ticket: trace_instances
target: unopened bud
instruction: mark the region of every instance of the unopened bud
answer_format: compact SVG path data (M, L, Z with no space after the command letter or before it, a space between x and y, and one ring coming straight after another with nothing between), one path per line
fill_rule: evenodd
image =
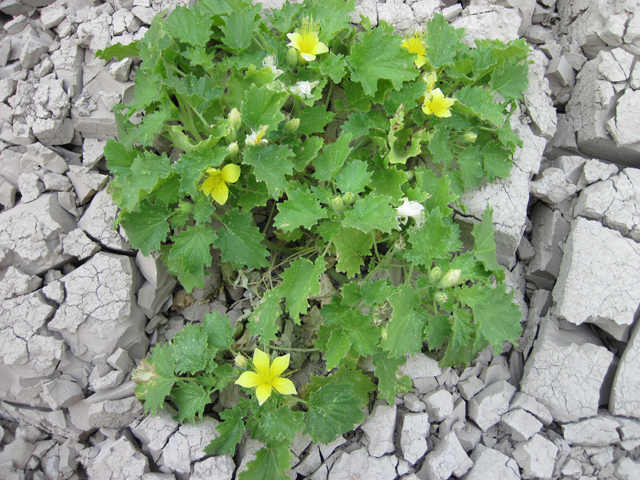
M448 288L453 286L457 284L460 278L461 274L461 270L457 269L452 269L447 271L440 281L438 285L442 288Z
M342 198L344 205L351 205L355 199L355 195L349 191L342 196Z
M241 119L241 115L237 108L234 108L230 111L229 116L229 124L232 129L237 130L241 127L242 120Z
M469 132L464 133L462 137L463 141L467 143L473 143L475 142L477 138L477 134L473 132L469 131Z
M448 297L446 293L440 291L440 292L435 293L434 298L434 299L436 303L441 304L445 303L447 301Z
M343 210L344 206L343 199L339 196L337 196L330 200L331 206L335 212L339 213Z
M227 150L229 151L230 157L230 158L234 158L238 155L239 151L239 147L237 143L238 142L232 142L232 143L228 145Z
M237 132L235 128L231 127L227 129L227 135L226 133L225 139L228 143L235 142L237 138Z
M431 269L428 275L428 277L431 283L435 283L439 281L442 277L442 270L438 267L434 267L436 268Z
M247 359L242 355L236 355L235 358L234 362L237 367L241 368L245 368L247 365Z
M383 341L387 340L388 336L387 326L381 326L379 327L380 331L381 338Z
M286 59L287 63L290 67L294 68L297 66L299 53L298 52L295 48L290 48L287 53L286 55Z
M298 128L300 124L300 119L298 118L294 118L285 123L283 129L285 133L289 133L290 134L295 132Z

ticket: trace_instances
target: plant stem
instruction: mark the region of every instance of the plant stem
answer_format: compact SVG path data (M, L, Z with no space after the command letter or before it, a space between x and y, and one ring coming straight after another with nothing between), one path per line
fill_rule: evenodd
M412 261L409 266L409 268L408 272L405 272L406 275L405 280L405 284L410 285L412 274L414 268L414 264Z
M330 103L331 97L332 92L334 84L333 81L329 80L329 89L327 94L327 98L325 104L325 111L327 111Z

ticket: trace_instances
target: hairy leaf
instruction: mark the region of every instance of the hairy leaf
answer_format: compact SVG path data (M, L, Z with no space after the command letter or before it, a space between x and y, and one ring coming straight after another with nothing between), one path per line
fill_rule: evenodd
M222 222L225 227L219 230L217 237L213 242L214 246L222 251L222 262L230 262L236 268L242 268L246 266L250 268L261 268L266 267L270 264L265 258L270 254L266 247L260 243L264 239L264 235L260 233L259 229L253 225L253 216L248 212L241 212L237 209L230 209L222 218Z
M286 269L282 275L283 282L280 287L280 293L286 300L286 309L294 321L298 324L300 323L299 315L307 312L308 308L308 296L319 294L321 290L320 279L320 275L325 271L326 263L323 259L318 258L315 264L305 258L300 258L291 263L290 267Z

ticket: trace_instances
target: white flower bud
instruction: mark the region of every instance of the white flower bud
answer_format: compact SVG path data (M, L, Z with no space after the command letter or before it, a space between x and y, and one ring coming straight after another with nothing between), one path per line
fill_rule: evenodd
M452 269L447 271L440 281L439 284L441 288L448 288L456 285L459 281L461 274L461 270L457 269Z
M424 208L425 207L418 202L414 201L410 201L404 197L404 204L397 208L397 212L399 216L406 217L417 217L423 214Z

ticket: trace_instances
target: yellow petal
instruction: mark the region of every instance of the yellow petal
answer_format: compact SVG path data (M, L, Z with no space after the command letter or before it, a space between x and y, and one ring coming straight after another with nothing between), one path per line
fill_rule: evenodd
M419 68L425 64L426 62L426 56L420 55L418 55L416 60L414 62L417 68Z
M433 114L428 104L425 102L422 107L423 112L427 115Z
M259 349L255 349L253 359L254 368L258 374L259 374L264 378L268 378L270 371L270 360L268 355Z
M211 193L213 199L221 205L225 204L228 198L229 190L225 182L220 180L218 184Z
M236 380L235 384L239 385L246 388L253 388L261 384L261 377L254 372L247 371L247 372L242 373L242 375Z
M295 32L293 33L288 33L287 36L291 42L286 46L291 46L299 50L300 50L300 44L301 36L299 33Z
M280 377L275 379L271 382L272 386L280 393L284 395L293 395L297 394L296 388L291 380L284 378Z
M261 384L257 387L256 392L256 396L258 400L260 405L261 405L268 399L271 394L271 386L267 384Z
M323 43L322 42L318 42L313 49L311 53L315 55L326 53L329 51L327 46Z
M285 355L277 357L273 361L271 365L270 372L270 376L274 377L278 377L287 369L290 361L290 354Z
M300 54L303 59L307 61L311 61L315 60L316 56L312 54L306 53L301 52Z
M239 178L241 171L240 166L233 164L227 164L222 170L221 175L224 182L229 183L235 183Z
M204 181L202 185L202 190L206 195L210 195L213 190L217 187L221 180L220 176L220 172L216 171L216 172L210 174Z

